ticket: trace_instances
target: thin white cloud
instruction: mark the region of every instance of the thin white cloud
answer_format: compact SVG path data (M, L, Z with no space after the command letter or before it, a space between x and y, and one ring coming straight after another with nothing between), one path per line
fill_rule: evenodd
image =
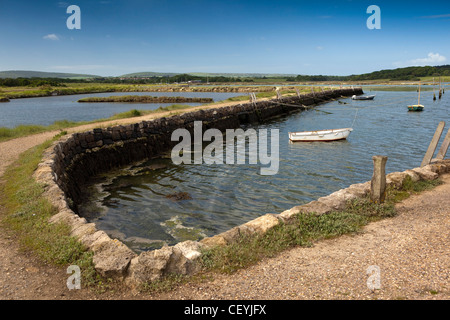
M60 40L58 36L55 34L49 34L47 35L46 35L42 38L48 40L56 41Z
M317 45L316 50L320 51L324 49L324 47L322 46L318 46Z
M438 53L429 52L426 58L419 58L411 60L404 62L398 62L392 63L397 67L416 66L437 65L441 64L447 61L446 57Z

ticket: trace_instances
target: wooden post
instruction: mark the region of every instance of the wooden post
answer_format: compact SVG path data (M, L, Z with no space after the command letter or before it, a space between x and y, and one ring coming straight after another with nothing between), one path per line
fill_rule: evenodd
M371 201L379 204L384 202L386 193L386 179L385 166L388 158L385 156L372 156L374 168L373 175L371 181L371 191L370 195L371 197Z
M450 129L449 129L446 135L439 151L436 157L437 160L442 160L444 159L450 144Z
M435 151L440 138L445 126L445 122L441 121L438 126L433 137L431 142L425 155L421 164L421 168L429 164L430 163Z

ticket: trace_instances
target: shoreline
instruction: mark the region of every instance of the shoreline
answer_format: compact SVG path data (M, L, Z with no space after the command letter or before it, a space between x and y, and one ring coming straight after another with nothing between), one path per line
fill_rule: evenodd
M7 93L2 93L1 96L10 99L35 98L44 97L102 93L106 93L115 92L119 93L128 92L231 92L237 92L248 93L257 91L256 88L262 92L275 91L267 89L271 87L281 87L285 90L293 89L296 87L312 86L310 87L337 86L389 86L393 87L404 86L414 86L419 84L419 81L382 81L374 80L372 81L348 82L335 82L331 81L321 82L263 82L248 84L234 83L197 84L194 86L179 84L175 85L131 84L99 84L105 86L105 89L94 89L90 90L81 88L74 87L60 88L56 87L49 89L42 93L26 94L27 90L23 90L24 94L20 96L15 96ZM422 86L433 86L432 82L422 82ZM80 90L80 92L63 92L70 90ZM450 84L450 83L443 83L444 87ZM436 82L434 86L439 86Z

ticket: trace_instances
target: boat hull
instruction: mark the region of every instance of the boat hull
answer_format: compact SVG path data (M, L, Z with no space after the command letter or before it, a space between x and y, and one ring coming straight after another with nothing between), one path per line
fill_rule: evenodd
M297 142L328 142L347 139L350 133L354 129L350 128L345 128L341 129L322 130L316 131L294 132L289 132L289 137L290 141Z
M423 111L424 107L423 105L410 105L412 106L408 106L408 110L411 111Z
M357 96L355 95L351 97L353 98L351 99L356 100L373 100L375 96L376 95L366 96Z

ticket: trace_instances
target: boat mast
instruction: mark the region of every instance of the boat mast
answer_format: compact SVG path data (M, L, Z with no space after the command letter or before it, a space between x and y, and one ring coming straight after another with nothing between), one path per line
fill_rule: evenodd
M436 100L435 89L435 79L433 76L433 100Z
M419 86L418 93L419 91L418 98L418 105L420 105L420 80L419 82Z

